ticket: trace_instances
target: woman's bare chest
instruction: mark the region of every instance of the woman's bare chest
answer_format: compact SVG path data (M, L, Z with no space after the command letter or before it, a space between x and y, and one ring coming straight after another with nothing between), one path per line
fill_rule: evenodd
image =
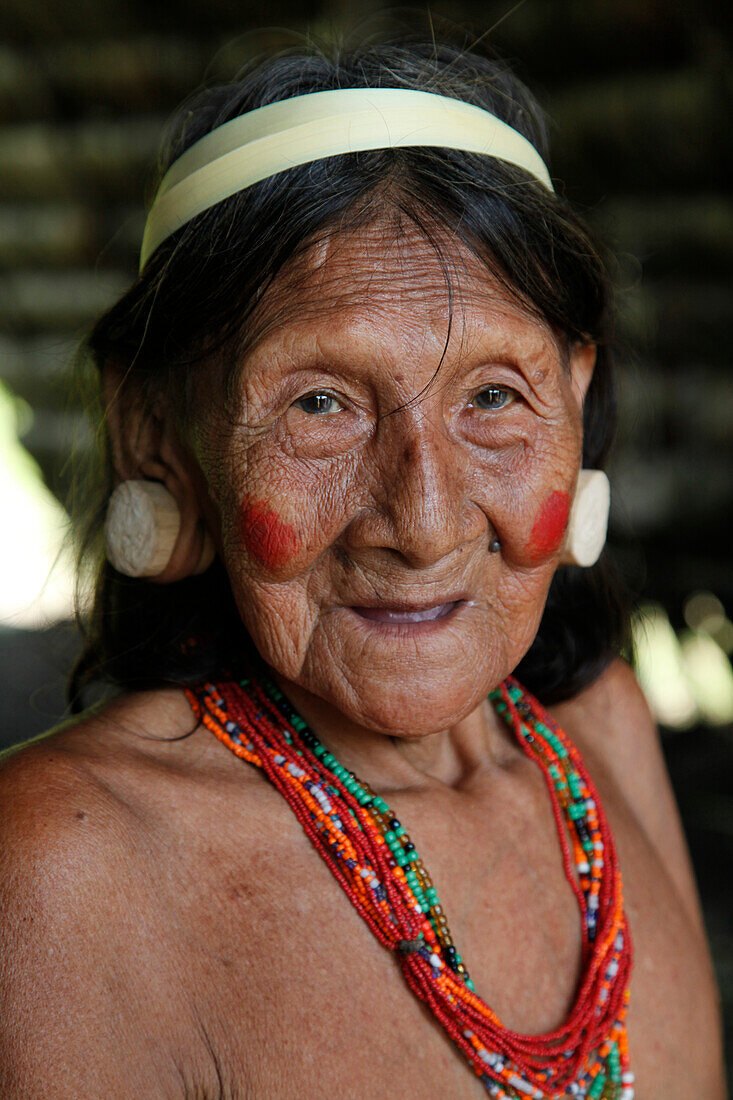
M381 946L314 851L303 861L264 860L260 868L270 882L276 878L279 886L253 892L250 879L230 873L218 894L227 896L215 924L187 953L186 962L199 1017L204 1020L232 1096L281 1097L318 1095L321 1090L361 1098L417 1095L475 1098L486 1094L471 1069L431 1012L416 999L404 980L397 956ZM483 995L498 1008L512 1009L506 1023L529 1031L560 1023L572 999L576 980L576 958L580 937L573 899L545 892L542 906L556 915L534 938L529 933L535 907L527 899L538 884L515 868L516 883L525 898L513 911L497 902L490 881L470 883L467 871L463 890L456 890L452 874L434 874L434 881L443 881L446 912L456 911L456 939L479 991L494 990ZM502 869L496 866L493 881L498 897L505 893Z
M323 1089L354 1097L383 1096L386 1087L396 1095L479 1096L484 1090L441 1026L406 986L397 958L380 945L286 808L271 818L263 814L261 836L244 844L236 827L223 843L221 833L180 867L188 887L175 893L187 899L176 914L185 947L178 964L188 1001L225 1085L225 1097L315 1095ZM422 853L437 888L455 940L479 992L508 1028L531 1035L550 1031L563 1022L572 1006L581 972L580 914L563 871L560 845L546 792L530 785L521 798L515 784L493 789L489 801L468 801L463 815L423 813L416 799L395 796L393 804ZM633 1068L640 1067L640 1100L676 1095L675 1091L656 1092L656 1063L684 1066L680 1051L686 1024L685 1012L671 1022L665 1006L695 974L676 900L655 859L624 814L609 805L612 823L621 836L622 866L637 958L630 1023ZM658 905L664 906L667 935L659 936ZM205 1055L194 1075L210 1074ZM668 968L670 946L675 954L674 974Z

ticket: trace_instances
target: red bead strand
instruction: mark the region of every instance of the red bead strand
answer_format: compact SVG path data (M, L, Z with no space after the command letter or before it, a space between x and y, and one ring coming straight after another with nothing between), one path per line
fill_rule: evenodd
M549 793L566 875L581 913L583 977L572 1010L562 1027L540 1036L524 1035L505 1028L490 1008L476 993L455 950L435 889L411 842L385 802L334 760L274 686L267 691L257 682L208 684L186 693L202 723L239 757L260 768L289 805L310 840L379 942L397 953L406 982L465 1055L489 1092L496 1097L563 1097L572 1085L574 1097L599 1096L599 1075L603 1073L603 1095L628 1100L633 1097L625 1025L632 951L623 908L622 884L613 838L600 800L578 751L536 700L510 677L491 698L509 723L524 753L540 766Z

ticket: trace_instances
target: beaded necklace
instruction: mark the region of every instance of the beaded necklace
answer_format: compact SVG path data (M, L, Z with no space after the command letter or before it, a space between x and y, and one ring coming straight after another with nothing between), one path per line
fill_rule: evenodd
M381 944L396 953L406 982L465 1055L490 1096L539 1100L566 1096L596 1100L634 1100L633 1075L630 1071L625 1021L629 997L631 946L623 905L622 884L613 839L600 800L577 749L539 703L511 676L489 696L497 713L506 721L526 755L541 767L549 791L562 850L565 873L578 902L582 923L582 977L574 1006L562 1027L545 1035L524 1035L505 1028L490 1007L480 998L452 938L438 894L411 838L383 799L336 760L272 681L247 679L202 684L186 693L197 718L239 757L261 769L286 800L308 836L352 903Z

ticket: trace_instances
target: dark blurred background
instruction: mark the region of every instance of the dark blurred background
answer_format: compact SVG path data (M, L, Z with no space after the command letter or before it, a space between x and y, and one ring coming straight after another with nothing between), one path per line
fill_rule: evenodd
M727 0L529 0L514 6L508 2L433 4L432 15L466 23L513 63L549 113L553 143L552 171L614 250L618 299L622 428L610 471L614 496L610 545L639 600L636 635L638 673L658 719L696 868L726 1013L728 1060L733 1065L733 927L729 916L733 839L733 623L733 576L730 554L733 389L731 377L733 259L731 7ZM133 279L158 138L168 113L201 83L227 79L251 53L289 41L281 28L328 38L380 13L382 4L272 0L267 5L218 0L73 0L4 0L0 13L0 491L4 531L0 544L0 744L12 744L50 727L64 712L63 681L78 643L70 617L71 562L61 546L73 450L83 451L92 437L68 378L74 349L89 322Z

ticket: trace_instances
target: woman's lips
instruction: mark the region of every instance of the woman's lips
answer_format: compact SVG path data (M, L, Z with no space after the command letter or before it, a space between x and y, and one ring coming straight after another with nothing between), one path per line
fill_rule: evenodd
M365 607L353 606L352 610L361 617L377 623L396 625L410 625L436 621L448 616L463 600L454 600L422 608L392 608L383 606L375 607Z

